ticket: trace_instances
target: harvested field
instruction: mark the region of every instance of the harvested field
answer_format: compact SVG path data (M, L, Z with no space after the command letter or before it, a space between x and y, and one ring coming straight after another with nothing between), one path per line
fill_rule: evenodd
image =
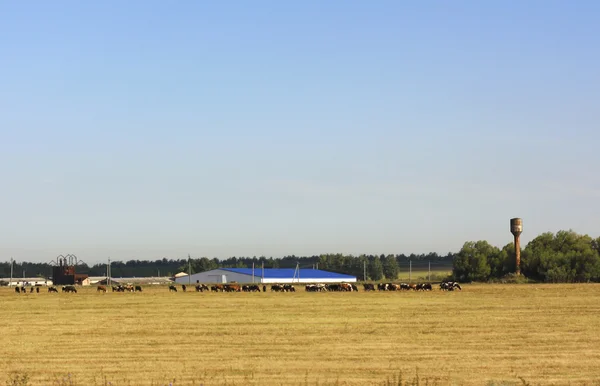
M435 288L433 292L309 293L301 290L295 293L169 293L167 287L145 287L142 293L96 293L95 287L81 289L77 294L58 293L18 294L7 288L0 289L1 320L0 327L0 383L7 383L18 375L29 376L28 385L152 385L202 385L225 384L248 385L368 385L415 378L417 371L422 384L499 385L523 384L520 378L531 384L600 384L600 284L548 285L527 284L523 285L464 285L463 291L443 292Z

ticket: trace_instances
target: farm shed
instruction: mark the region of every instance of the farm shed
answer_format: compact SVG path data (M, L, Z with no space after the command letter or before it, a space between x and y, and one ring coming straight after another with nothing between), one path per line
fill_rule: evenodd
M356 282L357 280L355 276L314 269L287 269L265 268L263 277L263 270L260 268L250 269L252 268L221 268L194 274L184 277L176 278L175 282L179 284L212 283L227 283L231 282L244 283L323 283Z
M0 282L4 282L11 286L44 286L53 284L52 280L47 279L38 277L30 278L16 278L14 276L11 283L10 278L0 278Z

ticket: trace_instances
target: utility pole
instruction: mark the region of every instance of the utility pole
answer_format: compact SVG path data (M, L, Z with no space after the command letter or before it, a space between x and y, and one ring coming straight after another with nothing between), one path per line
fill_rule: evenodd
M428 280L430 283L431 279L431 261L429 261L428 276Z
M262 263L261 274L261 279L262 277L261 283L264 283L264 260Z
M189 253L188 255L188 282L190 286L191 284L191 258Z
M253 261L252 266L252 283L255 283L255 264Z
M366 271L366 261L364 261L363 264L363 279L366 283L367 280Z
M13 265L14 261L12 257L11 256L10 269L10 284L8 285L12 286L13 276Z
M413 261L409 260L409 283L411 282L412 266L412 262Z

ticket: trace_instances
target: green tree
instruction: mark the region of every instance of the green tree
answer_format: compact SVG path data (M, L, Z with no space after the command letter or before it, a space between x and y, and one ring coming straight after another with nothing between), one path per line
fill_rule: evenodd
M384 258L383 267L383 272L386 278L390 279L391 280L397 280L399 272L399 268L397 260L395 256L390 254Z
M491 245L486 241L471 242L465 242L465 243L457 255L453 263L453 274L456 279L460 281L477 281L486 280L490 277L491 269L488 260L499 254L499 249Z
M531 241L523 251L522 258L523 273L529 277L548 282L583 282L600 279L600 255L598 251L597 239L593 240L589 235L580 235L570 230L566 231L562 230L554 234L548 232L540 235Z
M383 270L383 266L379 257L375 255L376 256L370 256L369 261L368 270L368 274L370 279L376 281L380 280L384 277Z

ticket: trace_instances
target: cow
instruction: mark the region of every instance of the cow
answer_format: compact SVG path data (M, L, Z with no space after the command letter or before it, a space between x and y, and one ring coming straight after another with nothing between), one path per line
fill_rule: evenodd
M424 291L431 291L432 289L432 285L429 283L424 283L423 282L421 290L422 289Z
M364 283L363 285L364 291L375 291L375 285L371 283Z
M358 292L358 288L355 284L351 284L351 286L353 290L353 291Z
M20 293L21 291L20 292L20 287L15 287L15 293Z
M216 292L224 292L224 286L221 284L217 284L213 286L211 286L211 291Z
M33 293L34 291L34 287L31 287L30 289L30 293Z
M48 288L48 292L50 293L51 292L58 293L58 290L54 287L52 286Z
M187 285L182 285L181 288L182 286L182 291L185 292L186 292L187 287L185 286Z
M101 292L106 293L106 287L104 286L98 286L97 288L97 292Z
M264 284L262 288L264 293L265 291L266 293L266 287Z
M142 287L138 285L136 285L134 289L134 292L142 292Z
M40 293L40 287L36 287L36 293Z
M277 292L281 292L284 291L283 285L278 284L275 284L271 285L271 291Z
M227 284L225 285L224 286L224 290L227 292L241 292L241 286L237 284Z
M209 287L204 284L199 284L195 286L196 291L198 292L209 291Z
M70 292L77 293L77 289L72 285L62 286L62 292Z
M349 292L353 291L351 284L347 283L340 283L339 286L339 290L342 291Z
M449 281L451 282L444 282L440 283L440 290L445 291L452 291L456 288L460 289L458 290L463 290L458 282Z
M242 287L242 291L245 292L260 292L260 287L257 285L245 285L243 286Z
M173 285L169 285L169 292L177 292L177 288Z
M406 291L411 289L410 285L406 283L400 283L400 288L401 290L405 290Z
M326 288L328 291L332 291L337 292L342 290L342 286L340 284L334 283L330 283L332 284L326 284Z
M389 284L385 283L379 283L378 286L377 285L379 291L385 291L389 290Z

